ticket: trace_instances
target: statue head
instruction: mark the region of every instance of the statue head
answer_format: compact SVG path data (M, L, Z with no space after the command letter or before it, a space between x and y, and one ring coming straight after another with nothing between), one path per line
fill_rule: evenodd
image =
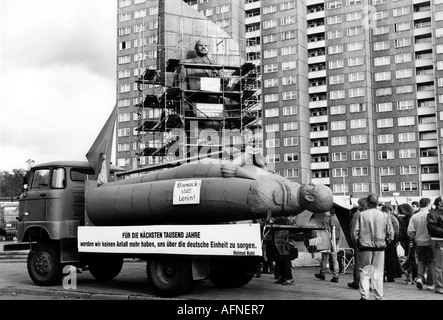
M205 39L200 39L196 42L195 46L195 50L198 56L203 57L208 55L209 53L210 47L208 41Z
M324 185L304 184L300 186L299 194L299 198L300 206L304 209L313 212L323 212L330 211L333 205L333 195L332 190L328 187Z

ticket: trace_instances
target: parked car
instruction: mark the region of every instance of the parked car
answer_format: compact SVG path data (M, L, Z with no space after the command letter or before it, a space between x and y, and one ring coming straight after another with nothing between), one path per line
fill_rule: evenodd
M2 233L6 241L12 241L15 239L17 231L17 219L19 211L19 207L18 202L10 202L8 203L4 203L0 204L0 233Z

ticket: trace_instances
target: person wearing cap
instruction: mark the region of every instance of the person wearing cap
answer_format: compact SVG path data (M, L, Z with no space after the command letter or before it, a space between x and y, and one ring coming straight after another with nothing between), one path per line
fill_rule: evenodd
M431 237L431 246L433 254L434 270L434 284L436 293L443 294L443 201L441 195L435 199L434 204L434 208L428 213L427 218L427 227L429 234Z

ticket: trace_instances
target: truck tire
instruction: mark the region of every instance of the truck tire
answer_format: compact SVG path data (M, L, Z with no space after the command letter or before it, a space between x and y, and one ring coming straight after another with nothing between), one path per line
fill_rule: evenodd
M173 297L185 294L191 291L193 286L192 269L190 260L186 258L174 257L154 257L147 262L146 272L150 284L158 295L165 297Z
M123 264L123 257L101 256L90 257L92 258L88 262L89 271L94 278L99 281L110 281L117 277L121 271Z
M57 284L61 281L63 274L63 266L60 262L60 255L58 246L53 244L43 242L45 243L39 243L36 250L28 253L27 264L28 274L35 284L42 286L52 286Z
M221 262L221 261L213 266L210 271L209 275L209 279L213 285L219 288L228 288L241 287L249 283L253 279L254 274L249 274L246 270L241 264L237 264L232 262Z

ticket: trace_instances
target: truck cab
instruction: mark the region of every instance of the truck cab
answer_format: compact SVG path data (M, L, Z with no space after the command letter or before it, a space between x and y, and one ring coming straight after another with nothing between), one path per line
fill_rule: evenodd
M28 270L33 281L40 285L52 285L61 280L63 265L82 265L81 258L77 249L77 239L78 227L85 225L85 182L94 176L94 171L87 161L57 161L35 165L30 171L24 183L24 191L19 200L19 210L17 226L17 244L4 245L4 251L25 250L30 250L28 261ZM118 171L124 171L120 168L111 165L111 176Z

